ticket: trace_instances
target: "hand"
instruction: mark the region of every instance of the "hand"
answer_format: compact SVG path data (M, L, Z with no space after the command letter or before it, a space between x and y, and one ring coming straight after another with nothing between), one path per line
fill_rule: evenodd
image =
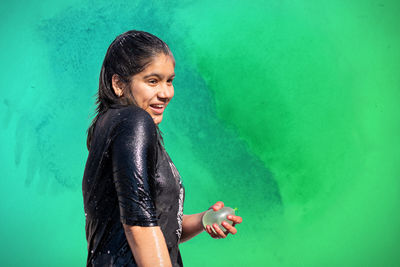
M223 220L222 225L226 230L227 231L223 231L216 223L213 224L213 228L215 232L212 230L210 225L206 225L206 229L205 229L212 238L218 239L222 238L226 238L229 233L233 234L237 234L237 230L234 226L242 222L242 218L239 216L233 215L229 215L228 214L227 219L232 221L234 223L231 225ZM210 207L211 208L215 211L216 211L224 207L224 203L221 201L219 201Z

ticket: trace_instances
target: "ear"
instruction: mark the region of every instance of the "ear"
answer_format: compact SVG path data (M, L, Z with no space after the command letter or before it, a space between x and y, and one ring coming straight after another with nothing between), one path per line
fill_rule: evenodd
M123 95L123 89L124 85L119 76L120 75L114 74L113 73L112 80L112 86L115 93L119 97Z

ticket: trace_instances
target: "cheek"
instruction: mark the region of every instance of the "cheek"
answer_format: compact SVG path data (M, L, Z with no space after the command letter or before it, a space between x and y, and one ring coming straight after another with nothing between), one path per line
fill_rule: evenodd
M143 105L148 105L149 100L153 97L153 90L150 89L145 86L141 86L140 88L139 86L135 88L132 91L133 95L135 99L138 103L140 105L143 107Z

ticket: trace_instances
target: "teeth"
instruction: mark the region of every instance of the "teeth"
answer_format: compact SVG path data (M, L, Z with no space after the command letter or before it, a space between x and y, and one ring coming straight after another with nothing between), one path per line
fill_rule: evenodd
M159 108L162 108L164 106L162 105L152 105Z

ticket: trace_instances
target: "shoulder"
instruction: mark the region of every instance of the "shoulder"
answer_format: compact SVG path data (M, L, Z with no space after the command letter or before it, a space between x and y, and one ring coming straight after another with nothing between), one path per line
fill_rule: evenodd
M132 131L142 131L152 133L156 133L156 126L150 114L141 108L136 106L127 106L121 108L115 109L115 113L113 117L115 118L116 124L117 129L121 130L126 129Z
M119 123L123 123L124 125L137 124L142 124L156 127L155 126L154 122L150 114L141 108L136 106L129 106L117 109L117 114L115 115L119 117Z

